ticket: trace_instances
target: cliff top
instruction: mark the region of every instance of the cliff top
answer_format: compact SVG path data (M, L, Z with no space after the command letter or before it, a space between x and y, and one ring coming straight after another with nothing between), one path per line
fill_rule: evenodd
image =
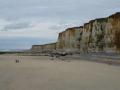
M32 45L32 47L41 46L47 45L56 44L56 41L55 43L51 43L39 45Z
M108 17L111 18L120 18L120 12L116 12L116 13Z
M91 20L87 23L84 24L84 26L89 25L91 22L91 24L96 21L101 22L105 22L109 19L107 18L112 18L116 19L120 18L120 12L116 12L116 13L112 15L105 18L97 18L93 20Z
M67 28L66 30L59 33L60 34L64 33L66 31L71 30L80 29L81 28L82 30L83 26L79 26L81 27L75 27Z

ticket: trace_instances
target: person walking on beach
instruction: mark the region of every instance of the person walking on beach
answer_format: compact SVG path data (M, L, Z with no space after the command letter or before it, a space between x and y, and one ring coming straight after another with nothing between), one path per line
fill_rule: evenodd
M16 57L19 58L15 60L15 63L19 63L20 62L19 57L20 56Z
M19 63L19 60L17 59L14 61L17 63Z

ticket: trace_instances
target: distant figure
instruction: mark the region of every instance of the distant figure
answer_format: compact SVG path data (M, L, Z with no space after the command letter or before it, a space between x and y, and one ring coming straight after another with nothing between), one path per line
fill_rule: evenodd
M14 61L17 63L19 63L19 60L17 59Z

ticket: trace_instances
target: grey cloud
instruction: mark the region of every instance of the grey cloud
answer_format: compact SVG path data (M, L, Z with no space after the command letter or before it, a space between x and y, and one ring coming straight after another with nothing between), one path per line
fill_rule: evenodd
M23 29L27 28L25 29L32 27L29 23L14 23L7 25L0 31L4 31L15 30Z

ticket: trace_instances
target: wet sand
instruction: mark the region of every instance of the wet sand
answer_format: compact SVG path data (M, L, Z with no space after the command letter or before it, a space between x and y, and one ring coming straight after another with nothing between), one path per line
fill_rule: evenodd
M102 63L91 62L82 60L70 60L63 61L58 59L54 60L50 60L50 58L46 56L25 56L7 55L0 55L0 90L120 90L120 66L115 66ZM20 61L20 63L15 63L15 59L19 59Z

